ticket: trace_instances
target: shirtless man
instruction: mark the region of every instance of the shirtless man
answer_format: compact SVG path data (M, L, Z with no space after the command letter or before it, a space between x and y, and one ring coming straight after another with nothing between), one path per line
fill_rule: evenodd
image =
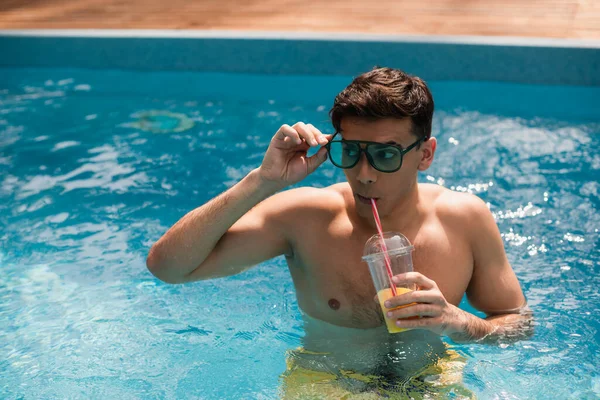
M337 96L330 114L337 135L324 135L312 125L301 122L282 126L272 138L261 165L226 192L187 214L164 234L150 250L146 265L157 278L169 283L181 283L234 275L270 258L285 255L305 322L304 352L295 358L303 367L331 372L348 371L365 374L411 375L443 357L447 349L440 337L445 335L456 341L495 341L501 338L519 338L527 335L529 316L523 313L526 302L518 281L507 259L497 225L485 203L474 195L454 192L437 185L417 184L417 173L428 169L434 158L437 140L430 136L434 104L429 90L422 80L395 69L377 68L358 77ZM391 313L401 328L415 328L407 332L388 334L367 266L361 259L364 243L376 232L369 199L376 199L384 231L402 232L415 247L413 258L415 272L399 275L394 278L399 284L416 284L419 290L389 299L390 307L416 303ZM328 152L332 163L344 169L348 182L324 188L307 187L281 191L312 173L327 159ZM465 292L472 306L488 315L483 319L457 308ZM312 158L307 156L308 148L322 146ZM423 318L405 320L413 315Z

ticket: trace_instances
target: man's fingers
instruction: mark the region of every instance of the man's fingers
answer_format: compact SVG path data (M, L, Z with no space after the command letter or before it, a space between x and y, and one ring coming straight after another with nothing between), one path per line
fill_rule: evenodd
M328 143L329 139L318 130L314 125L310 124L306 124L302 122L298 122L293 126L306 141L310 146L324 145Z
M285 139L289 137L292 142L293 143L297 144L301 144L302 142L301 138L296 129L293 128L286 124L285 124L280 127L280 128L275 136L276 139L282 140L285 142L289 142Z
M438 292L433 290L420 290L418 291L413 291L402 294L398 296L392 297L386 300L384 304L387 308L391 308L408 305L408 304L417 303L440 304L441 300L440 296Z
M323 135L321 131L311 124L307 124L307 127L313 132L314 136L318 143L318 144L323 145L327 144L329 140L327 139L325 135Z
M439 318L416 318L414 319L400 319L395 321L395 325L401 328L408 329L430 329L435 326L439 325Z
M335 134L325 134L323 135L327 141L328 142L330 142L332 139L334 135Z
M307 125L302 122L297 122L293 127L304 140L311 146L317 146L318 144L313 132L309 129Z
M439 313L439 307L434 306L430 304L416 304L411 306L410 306L388 311L386 314L386 317L392 319L399 319L415 317L436 317Z
M315 171L327 158L327 152L325 148L321 148L317 153L310 157L306 158L307 166L307 173L309 174Z
M400 274L393 277L394 282L399 285L417 284L420 288L428 290L429 289L437 288L437 284L432 280L417 272L407 272L409 273Z
M311 124L306 124L302 122L298 122L292 126L285 124L280 127L274 138L280 140L284 141L284 143L292 143L298 145L304 142L310 147L323 146L327 144L334 135L324 135L315 127ZM286 140L286 137L291 138Z

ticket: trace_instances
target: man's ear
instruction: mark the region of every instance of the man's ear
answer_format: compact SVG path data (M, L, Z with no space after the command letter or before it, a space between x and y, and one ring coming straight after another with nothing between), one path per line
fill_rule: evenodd
M428 169L433 162L434 158L435 151L437 147L437 141L435 137L430 137L429 139L421 144L420 155L421 153L421 159L418 166L418 171L424 171Z

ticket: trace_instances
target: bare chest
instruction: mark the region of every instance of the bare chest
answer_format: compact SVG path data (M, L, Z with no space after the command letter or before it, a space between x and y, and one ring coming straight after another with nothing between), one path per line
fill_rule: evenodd
M312 316L337 325L358 328L373 328L383 324L383 316L379 305L375 298L376 293L367 264L362 261L363 246L368 236L350 234L346 232L331 236L331 231L329 235L312 235L297 243L295 256L287 260L296 288L300 308ZM415 246L415 250L412 254L414 269L436 282L449 303L458 305L464 294L472 275L473 261L468 245L456 237L450 240L443 229L432 226L413 234L405 234Z

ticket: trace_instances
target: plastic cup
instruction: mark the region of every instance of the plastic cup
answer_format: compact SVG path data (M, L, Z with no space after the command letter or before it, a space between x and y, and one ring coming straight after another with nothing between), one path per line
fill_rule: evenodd
M408 330L404 328L400 328L395 324L396 320L390 318L386 315L388 311L398 309L406 306L398 307L389 309L384 306L384 302L388 299L393 296L390 279L388 273L382 241L379 234L375 234L366 242L362 259L368 263L369 268L381 307L386 325L389 333L396 333ZM394 232L383 232L384 242L393 275L409 272L413 271L412 254L414 247L406 237L400 233ZM395 285L397 295L399 295L415 290L415 285Z

